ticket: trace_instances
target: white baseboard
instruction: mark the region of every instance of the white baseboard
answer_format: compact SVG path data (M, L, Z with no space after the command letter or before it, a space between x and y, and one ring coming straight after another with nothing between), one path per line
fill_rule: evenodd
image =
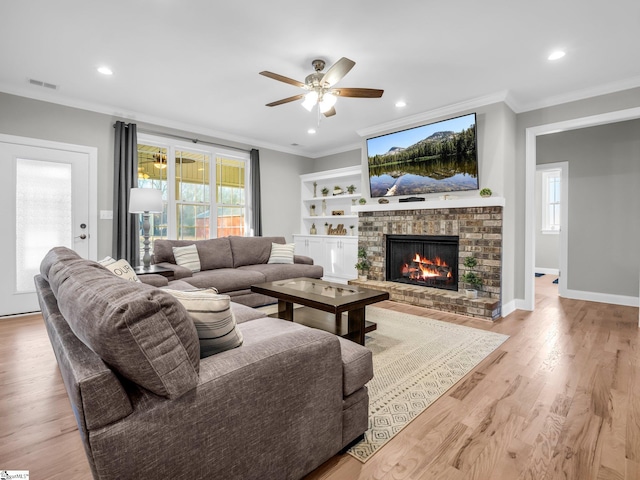
M507 303L503 304L502 305L501 312L501 316L504 317L508 316L508 315L516 310L516 306L517 300L513 300Z
M558 275L559 273L559 269L547 268L535 267L534 271L535 273L539 273L553 275Z
M567 289L565 298L589 301L626 306L638 307L640 303L638 297L599 293L597 292L590 292Z

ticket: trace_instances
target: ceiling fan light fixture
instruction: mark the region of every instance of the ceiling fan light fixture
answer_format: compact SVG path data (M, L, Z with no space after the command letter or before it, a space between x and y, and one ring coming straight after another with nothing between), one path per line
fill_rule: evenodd
M319 103L321 113L325 113L333 108L337 100L337 97L333 94L329 93L325 93L322 98L322 99Z
M167 155L162 153L159 150L158 153L154 153L153 155L154 163L153 162L154 167L162 170L167 168Z
M304 101L302 102L302 106L308 111L310 112L316 104L318 101L318 93L315 91L311 91L304 96Z

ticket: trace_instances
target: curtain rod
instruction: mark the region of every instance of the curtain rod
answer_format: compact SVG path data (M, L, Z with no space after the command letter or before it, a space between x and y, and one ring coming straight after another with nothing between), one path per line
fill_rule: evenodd
M173 138L183 140L189 141L195 144L201 144L237 150L240 151L250 153L251 149L248 149L210 142L193 138L172 134L150 130L144 129L139 129L136 131L142 133L161 136ZM129 123L124 126L128 127ZM115 129L115 124L113 126Z

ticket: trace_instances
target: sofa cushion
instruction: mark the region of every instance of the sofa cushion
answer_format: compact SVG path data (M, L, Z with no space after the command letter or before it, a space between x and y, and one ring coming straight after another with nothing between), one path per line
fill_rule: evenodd
M295 244L283 244L272 243L271 253L267 263L270 264L294 264L294 258Z
M251 237L229 236L229 240L233 257L233 267L237 268L244 265L265 264L268 262L271 252L271 247L272 243L285 244L285 237Z
M230 299L228 295L219 295L215 289L207 289L191 291L185 291L165 289L181 302L193 320L198 334L200 345L200 359L242 345L243 339L241 332L237 329L235 317L230 307Z
M251 285L267 281L262 273L255 271L235 269L228 269L207 270L199 272L188 278L183 278L182 281L190 284L197 288L208 288L213 287L217 289L219 293L224 293L248 289Z
M195 244L179 247L173 247L172 249L174 257L176 261L177 265L187 268L193 273L201 271L201 265L197 248Z
M232 297L231 305L231 309L234 315L237 324L239 324L256 319L265 317L266 315L261 311L239 303L235 302Z
M367 382L373 378L372 353L369 349L363 346L346 339L339 337L341 348L343 371L343 394L346 396L350 395L364 386Z
M258 272L264 276L265 282L269 282L297 278L302 277L315 278L320 279L323 274L323 268L319 265L295 264L291 265L285 264L262 264L245 266L236 269L239 271L247 271Z
M185 246L195 244L197 249L201 265L201 270L210 270L220 268L233 268L233 262L231 249L228 237L200 240L196 242L185 240L171 240L159 239L154 241L154 263L158 264L163 262L176 263L172 248L178 246Z
M199 345L195 326L182 305L167 292L141 283L124 281L94 262L83 259L66 247L56 247L49 252L41 264L41 272L48 281L57 299L60 310L77 337L121 375L156 394L170 398L177 398L197 385L199 365Z

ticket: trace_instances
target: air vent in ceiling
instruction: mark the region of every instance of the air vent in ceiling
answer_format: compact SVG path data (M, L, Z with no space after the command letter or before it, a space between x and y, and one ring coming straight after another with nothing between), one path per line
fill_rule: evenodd
M54 90L58 90L58 86L54 84L45 82L38 80L34 79L30 79L28 80L31 85L33 85L37 86Z

